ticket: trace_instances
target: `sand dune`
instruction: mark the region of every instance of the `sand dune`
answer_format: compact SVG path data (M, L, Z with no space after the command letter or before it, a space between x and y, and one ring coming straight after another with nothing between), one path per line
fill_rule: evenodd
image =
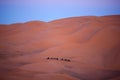
M114 15L112 16L104 16L100 17L92 16L74 17L61 19L52 21L51 22L33 21L28 22L24 23L19 23L8 25L0 25L0 80L120 80L120 15ZM48 57L54 59L48 59L47 60ZM53 58L57 58L59 59L55 59ZM66 61L69 60L71 61Z

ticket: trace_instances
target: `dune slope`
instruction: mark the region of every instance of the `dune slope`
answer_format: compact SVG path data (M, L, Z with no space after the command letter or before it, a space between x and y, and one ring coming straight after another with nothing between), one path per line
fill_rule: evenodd
M34 21L23 23L14 24L8 25L0 25L0 80L120 80L120 15L114 15L112 16L106 16L98 17L94 16L74 17L56 20L50 22Z

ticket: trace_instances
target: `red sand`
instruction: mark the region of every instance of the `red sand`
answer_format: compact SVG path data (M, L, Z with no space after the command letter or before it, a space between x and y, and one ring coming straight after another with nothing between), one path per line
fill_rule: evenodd
M0 25L0 80L120 80L120 15L115 15L117 16L107 16L99 17L91 16L77 17L55 20L50 22L34 21L29 22L25 23L21 23L8 25ZM61 60L62 58L65 59L69 59L70 61L71 62L67 61ZM54 59L48 59L47 61L48 56L50 58L58 58L58 60Z

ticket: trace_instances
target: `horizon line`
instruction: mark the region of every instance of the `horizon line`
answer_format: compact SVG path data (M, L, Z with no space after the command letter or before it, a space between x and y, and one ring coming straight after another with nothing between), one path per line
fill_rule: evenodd
M69 18L67 19L71 18L82 17L98 17L111 16L120 16L120 14L114 14L110 15L101 15L103 16L99 15L89 15L77 16L66 17L60 18L55 19L47 21L37 20L38 19L34 20L22 21L24 22L20 21L22 22L17 22L13 23L15 22L11 23L0 23L0 25L10 25L19 24L23 24L31 22L42 22L47 23L58 20L66 19Z

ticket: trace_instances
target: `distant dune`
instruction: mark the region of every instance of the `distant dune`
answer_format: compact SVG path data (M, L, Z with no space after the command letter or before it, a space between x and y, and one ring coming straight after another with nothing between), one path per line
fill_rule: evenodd
M19 23L8 25L0 25L0 80L120 80L120 15L113 15L111 16L104 16L100 17L92 16L74 17L61 19L52 21L51 22L33 21L28 22L24 23Z

